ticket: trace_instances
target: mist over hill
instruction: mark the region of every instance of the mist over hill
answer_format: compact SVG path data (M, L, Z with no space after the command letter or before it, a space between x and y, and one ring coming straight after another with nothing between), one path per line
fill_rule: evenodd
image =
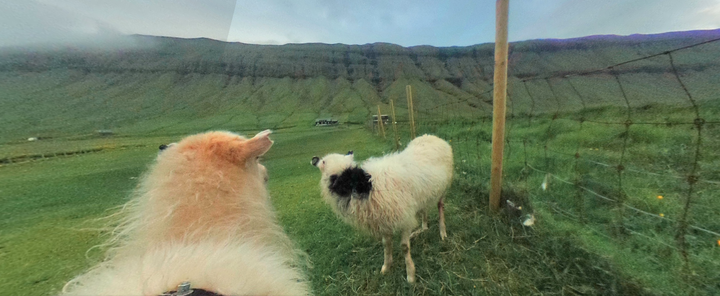
M31 136L83 134L102 129L111 129L120 133L180 133L193 130L282 128L296 126L310 126L317 117L334 117L345 123L365 123L377 110L377 104L386 111L391 99L401 115L406 107L405 85L413 85L416 110L432 110L434 106L451 106L453 114L460 116L475 116L490 112L493 66L493 43L462 47L401 46L383 43L359 45L322 44L255 45L203 39L186 39L144 36L128 36L126 40L107 46L24 48L0 48L0 143ZM531 98L534 112L543 112L554 108L548 101L569 100L570 92L559 87L551 97L542 79L525 83L524 87L535 88L532 99L525 90L520 91L521 79L585 72L720 37L720 30L626 36L595 36L563 40L536 40L512 43L510 58L510 94L515 112L528 112ZM623 78L638 99L633 105L673 102L677 90L664 88L670 68L666 55L615 68L613 74ZM714 42L674 54L676 68L692 85L702 85L698 101L717 99L720 74L719 42ZM575 82L593 106L615 103L607 97L616 91L602 81L613 77L579 77Z

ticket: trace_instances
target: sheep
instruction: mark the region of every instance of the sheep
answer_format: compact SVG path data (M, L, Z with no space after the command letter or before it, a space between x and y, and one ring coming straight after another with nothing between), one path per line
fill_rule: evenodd
M202 295L309 295L310 289L301 267L306 261L301 260L303 253L295 250L293 244L278 223L266 189L267 171L257 160L274 144L269 137L270 131L266 130L249 139L230 132L210 132L189 136L174 145L162 145L154 164L142 178L131 199L116 215L123 217L113 236L106 245L110 247L105 261L67 283L61 295L174 295L187 291L189 285Z
M382 275L387 272L392 262L392 239L395 232L401 232L401 242L406 264L407 281L411 283L415 282L415 267L411 257L410 246L410 238L427 229L427 208L436 202L439 212L439 223L440 235L443 240L447 237L444 216L444 197L453 177L453 156L451 146L445 141L433 135L424 135L411 141L404 151L366 160L360 167L355 163L352 150L347 155L329 154L321 158L313 157L311 163L319 169L322 175L320 180L321 194L324 200L342 220L375 236L381 238L384 246L384 262L381 269ZM421 230L410 232L418 226L417 215L423 216Z

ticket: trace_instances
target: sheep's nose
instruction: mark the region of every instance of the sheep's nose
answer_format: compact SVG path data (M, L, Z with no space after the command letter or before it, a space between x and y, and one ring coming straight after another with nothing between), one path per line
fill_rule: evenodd
M311 163L313 166L317 166L317 164L319 161L319 157L315 156L314 156L311 161Z

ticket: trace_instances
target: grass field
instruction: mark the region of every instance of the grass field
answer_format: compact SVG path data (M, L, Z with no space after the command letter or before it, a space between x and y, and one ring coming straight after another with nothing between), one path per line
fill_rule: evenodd
M720 292L720 240L717 202L719 130L717 124L703 124L699 138L693 109L658 105L630 110L612 107L589 109L579 112L541 115L530 118L522 117L509 121L505 153L504 190L508 195L503 197L523 206L522 214L533 213L543 225L535 228L538 232L543 228L551 237L564 234L573 244L610 262L624 277L634 279L649 293L664 295L714 295ZM458 164L457 172L465 172L482 178L470 184L486 184L489 171L489 154L490 124L482 121L443 120L422 125L420 129L438 134L452 141L457 156L468 162ZM714 106L702 106L698 115L708 121L717 117ZM688 175L697 175L697 181L690 186ZM628 110L634 124L625 125ZM683 231L684 220L689 226Z
M527 170L526 159L534 169L551 172L555 178L573 180L576 173L571 157L580 142L584 151L583 158L616 164L623 131L620 127L614 129L586 124L581 132L574 121L538 116L529 122L524 119L512 122L506 154L506 188L503 196L525 206L522 214L534 213L539 221L532 227L522 227L523 216L508 210L496 216L487 214L487 184L489 180L489 124L448 121L442 123L426 122L419 130L436 133L451 141L456 157L456 176L446 202L448 240L440 241L435 211L430 212L430 229L412 240L412 250L417 270L417 284L406 284L404 265L396 247L396 261L389 275L379 274L383 259L381 243L344 225L319 198L319 172L309 164L311 156L354 149L357 160L391 151L395 145L360 126L345 125L318 129L296 128L279 130L271 136L276 142L264 161L270 174L269 189L283 226L299 248L309 254L313 267L307 271L316 295L652 295L712 295L719 292L720 251L711 235L689 231L691 271L685 271L673 237L676 226L672 221L625 212L624 227L642 235L613 235L612 228L618 224L615 204L596 200L585 193L579 206L575 187L554 180L546 192L539 188L546 174ZM9 295L47 295L58 291L65 282L101 258L103 251L91 248L106 239L102 218L112 213L114 208L123 204L142 173L155 156L159 144L178 140L181 136L147 136L117 134L109 137L70 137L3 145L1 155L42 155L46 157L1 165L0 172L0 266L0 290ZM675 166L676 171L661 174L664 179L682 175L692 151L681 145L692 145L692 136L680 126L673 128L632 127L627 167L651 171ZM681 211L683 183L653 177L626 177L627 204L673 217ZM691 224L717 230L715 194L710 185L702 185L694 205ZM585 185L612 197L617 179L612 171L582 164ZM704 140L703 176L711 179L717 175L717 129L707 128ZM617 112L609 109L592 113L604 119ZM666 195L665 204L646 196ZM70 151L94 151L67 155ZM545 145L556 153L546 154ZM407 134L406 126L401 126L401 134ZM675 110L669 116L686 111Z

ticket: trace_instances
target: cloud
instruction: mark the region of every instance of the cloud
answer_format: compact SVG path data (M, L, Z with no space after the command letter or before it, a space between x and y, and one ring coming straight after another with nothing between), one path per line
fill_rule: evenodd
M63 11L72 12L76 18L80 16L105 24L124 34L137 34L182 37L188 38L205 37L220 40L226 40L234 12L235 0L206 0L202 1L190 0L157 0L153 1L139 0L36 0L37 4Z
M510 40L522 40L544 38L569 38L603 34L613 34L620 35L660 33L665 32L717 28L719 15L708 11L708 7L719 7L719 0L689 0L685 1L667 0L637 0L633 1L619 0L606 0L600 4L595 1L574 1L570 0L549 2L537 0L530 0L524 3L516 2L516 6L511 6L510 29ZM710 24L714 22L715 26Z
M311 42L357 44L387 42L403 45L463 46L494 41L495 1L453 0L399 0L395 1L373 0L266 0L262 1L230 0L0 0L0 45L45 42L62 42L122 34L138 34L189 38L204 37L220 40L267 44L306 43ZM616 34L655 33L720 27L720 0L606 0L601 2L586 0L525 0L510 2L509 37L511 41L546 38L569 38L600 34Z
M39 44L64 44L83 43L101 39L106 40L116 37L120 34L110 25L75 13L33 1L18 1L0 0L0 28L0 46L15 46Z
M706 7L697 9L697 18L695 18L695 24L699 27L709 29L720 28L720 0L717 0L712 4Z
M277 43L312 42L355 44L379 42L388 42L408 46L425 44L446 46L453 45L467 45L486 42L479 37L489 32L493 32L492 21L488 22L488 18L494 17L494 4L455 0L441 2L425 0L412 1L408 0L390 1L375 0L361 1L319 0L296 1L282 0L267 0L262 2L238 1L228 40L254 43L263 40L272 40Z

